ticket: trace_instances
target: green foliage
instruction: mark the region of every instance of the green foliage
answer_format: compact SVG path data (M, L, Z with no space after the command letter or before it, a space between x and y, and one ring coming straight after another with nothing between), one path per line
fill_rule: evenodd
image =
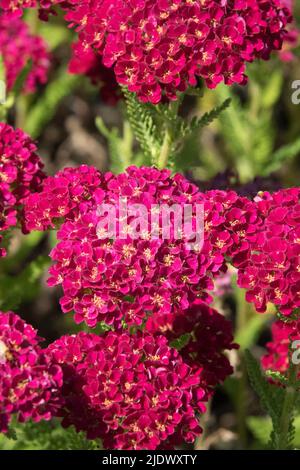
M123 131L123 135L121 137L119 130L115 127L109 130L100 116L98 116L95 123L98 130L107 140L108 144L110 161L111 165L110 166L112 172L116 174L124 172L127 167L131 164L133 156L132 148L133 144L133 137L129 123L126 121L124 121Z
M295 428L293 423L294 417L295 398L294 379L293 374L287 379L286 388L279 387L268 382L259 364L250 352L246 350L245 357L248 373L251 385L259 397L263 407L270 417L272 421L272 429L270 443L273 448L278 449L286 449L292 447L295 435ZM275 374L274 378L278 379L280 377Z
M255 344L263 328L267 323L270 319L270 315L265 314L261 315L254 314L247 322L247 328L241 328L236 337L235 340L240 346L242 350L250 348L254 344Z
M10 434L0 435L0 450L98 450L101 446L100 442L96 440L87 440L84 433L82 432L77 433L74 427L72 427L65 429L61 427L59 420L54 419L49 422L43 421L39 423L28 422L24 424L15 423L13 432L10 429L10 433L13 433L13 440L11 440Z
M187 333L180 336L180 337L170 343L170 346L174 348L179 351L185 347L186 346L187 346L191 338L191 334L189 333Z
M29 60L18 76L16 80L12 89L11 93L16 100L22 92L24 85L31 70L32 66L32 62L33 61Z
M48 45L51 51L52 51L58 47L62 44L70 43L73 37L72 31L60 24L55 24L54 22L48 23L50 22L39 22L38 29L38 33L44 38Z
M213 122L229 105L231 100L227 99L220 105L200 117L196 116L189 120L182 118L178 113L183 100L183 95L178 96L178 101L167 104L154 105L141 103L134 94L123 88L126 103L127 115L130 125L143 153L143 164L152 164L160 168L169 167L177 169L181 164L179 156L185 140L191 137L194 133L199 131ZM116 149L116 134L111 132L108 136L111 148ZM102 122L100 131L104 134Z
M189 121L187 121L182 118L178 118L179 129L175 129L177 130L182 138L186 138L192 135L192 133L196 132L209 125L220 116L222 112L226 110L231 104L231 98L227 98L218 106L210 111L205 113L203 116L199 117L195 116Z
M264 448L269 447L270 441L270 436L272 432L272 421L270 417L252 416L246 418L247 426L255 438L258 443Z
M43 95L39 97L38 101L33 105L29 111L24 124L24 130L33 138L37 138L41 133L47 124L50 122L62 100L71 94L80 84L82 80L80 76L68 74L64 68L58 72L57 76L46 88Z
M127 116L134 134L142 149L144 158L144 164L150 162L153 164L157 164L159 152L163 143L163 140L156 123L156 112L155 107L149 104L144 104L138 101L138 100L134 94L129 92L124 88L123 90L126 103Z
M0 274L0 309L5 311L18 308L21 303L29 301L36 297L40 286L39 284L39 280L49 264L49 258L44 256L40 256L26 265L24 269L18 275L12 275L5 273Z
M270 434L272 433L272 420L268 417L255 416L251 416L247 418L247 425L249 429L252 433L262 448L268 447ZM300 449L300 416L296 416L294 422L295 433L294 434L294 448Z
M278 148L278 134L276 130L276 116L274 111L281 97L283 86L283 71L277 68L270 70L266 69L266 75L254 67L250 70L250 77L246 99L244 94L238 94L236 88L220 85L215 91L214 97L217 97L217 102L221 103L227 98L231 98L231 105L220 117L218 124L218 136L222 137L223 147L214 149L216 154L220 152L221 160L225 161L227 166L235 168L243 182L250 180L257 176L269 176L271 172L279 171L286 164L291 162L300 152L300 139L298 138L288 144L283 144ZM207 151L204 147L202 163L206 166L209 162L207 156ZM218 169L218 155L214 155L214 163Z
M261 176L268 176L269 174L278 170L285 164L290 163L300 152L300 137L293 142L289 144L283 146L273 153L271 161L268 163L264 169L262 169Z
M0 54L0 80L5 81L5 68L2 54Z

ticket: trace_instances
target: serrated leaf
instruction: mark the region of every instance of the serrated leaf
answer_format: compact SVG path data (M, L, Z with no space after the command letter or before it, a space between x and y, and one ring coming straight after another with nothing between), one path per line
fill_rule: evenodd
M300 137L292 143L284 146L283 146L272 155L270 163L263 169L262 176L267 175L278 170L286 163L287 163L300 153Z
M226 110L231 104L231 98L227 98L223 103L210 111L205 113L202 117L194 117L191 121L187 123L183 120L181 122L181 129L180 129L182 137L186 137L192 134L193 132L198 131L205 127L209 125L216 119L220 116L222 112Z
M157 164L158 155L163 141L161 136L157 128L154 117L156 111L153 110L152 105L146 104L139 102L135 95L126 89L123 89L127 107L127 116L135 136L141 147L144 154L145 160L144 164L147 164L147 160L153 164Z
M191 338L191 334L189 333L187 333L180 336L180 337L174 340L170 343L170 346L179 351L185 347L189 342Z

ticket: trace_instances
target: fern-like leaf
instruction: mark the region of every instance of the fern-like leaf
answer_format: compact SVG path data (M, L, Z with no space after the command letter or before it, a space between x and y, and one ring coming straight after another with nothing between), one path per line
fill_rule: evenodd
M140 145L146 160L150 160L150 163L157 164L157 160L162 143L162 138L157 128L155 120L155 114L156 112L151 105L139 102L135 95L126 89L123 89L127 107L127 116L136 138Z

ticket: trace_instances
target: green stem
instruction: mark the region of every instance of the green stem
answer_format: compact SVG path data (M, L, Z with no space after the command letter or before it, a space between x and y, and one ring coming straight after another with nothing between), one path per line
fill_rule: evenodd
M134 139L131 127L129 121L125 120L124 122L123 131L123 151L125 164L125 168L129 166L131 164L133 155L132 156L133 143L133 139Z
M163 169L167 167L169 162L169 158L172 150L172 146L174 143L174 138L176 138L173 133L172 127L172 123L175 123L178 115L179 109L180 104L182 100L178 97L177 101L171 101L168 106L169 108L169 115L170 119L165 121L164 128L164 133L165 131L163 142L159 156L158 155L157 165L159 169Z
M292 423L295 404L297 397L297 391L295 385L297 379L298 373L298 368L291 364L289 371L289 384L285 390L285 394L280 420L279 429L279 433L275 441L275 446L276 450L284 450L288 449L289 445L289 436L290 428Z
M236 408L237 418L237 428L240 444L242 449L247 449L247 427L246 423L247 415L247 392L248 388L247 371L244 355L244 351L240 349L239 354L240 363L239 372L240 376L238 382L238 388ZM237 307L237 317L236 334L238 335L247 328L250 307L245 298L244 290L236 288L235 290Z
M288 438L292 415L295 402L296 394L294 387L290 386L286 388L285 398L283 405L282 412L280 420L280 433L278 437L276 449L279 450L286 450L288 447Z
M160 153L158 159L158 167L159 169L163 169L167 167L168 163L168 161L171 149L172 142L172 138L169 126L167 126L163 142Z

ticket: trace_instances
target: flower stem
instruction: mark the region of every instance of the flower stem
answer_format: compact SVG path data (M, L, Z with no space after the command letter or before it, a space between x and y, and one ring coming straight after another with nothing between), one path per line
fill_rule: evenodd
M293 386L288 386L286 390L280 421L280 432L278 437L276 449L279 450L286 450L288 447L288 438L293 409L294 408L295 398L296 391Z
M158 158L158 167L159 169L163 169L167 167L168 163L168 161L171 149L172 139L171 133L169 127L167 125L166 129L162 147Z
M298 372L298 368L291 364L289 371L289 384L285 390L285 395L280 419L279 428L279 434L275 438L275 446L276 450L284 450L288 449L289 445L289 433L293 418L293 414L296 400L297 396L297 391L295 385L294 385L297 379Z
M243 350L239 350L239 356L240 362L239 373L238 390L236 407L237 415L237 427L240 444L242 449L247 449L247 428L246 424L247 410L247 372ZM248 319L248 314L249 306L246 301L244 297L244 292L240 289L236 289L237 313L237 335L247 327Z

